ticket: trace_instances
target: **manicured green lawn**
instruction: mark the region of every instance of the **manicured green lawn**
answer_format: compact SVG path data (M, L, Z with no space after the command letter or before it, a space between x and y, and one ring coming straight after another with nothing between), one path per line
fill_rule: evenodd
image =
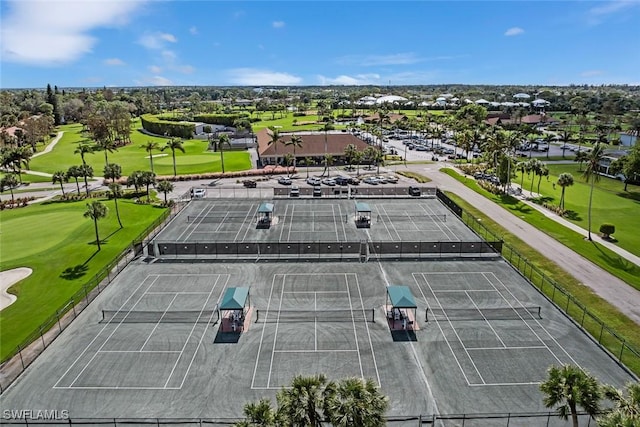
M584 257L639 290L640 290L640 267L627 261L615 253L594 241L590 242L581 235L567 228L563 227L542 213L513 197L504 195L495 195L485 190L478 185L475 180L459 175L455 170L447 168L440 170L453 177L471 189L500 205L514 214L557 240Z
M605 323L611 327L635 349L640 349L640 330L635 323L607 301L602 299L589 288L580 283L568 273L561 269L557 263L549 259L529 246L519 238L509 232L489 217L453 193L446 193L450 198L474 217L480 219L483 225L496 235L501 236L503 240L534 265L544 272L546 276L560 285ZM584 322L585 327L597 340L599 333L599 327L589 328L593 325L589 322ZM609 349L612 353L618 355L621 347L612 342ZM627 364L636 374L640 374L640 364ZM545 286L544 291L549 297L553 296L552 286ZM581 323L583 319L581 313L576 313L576 322Z
M640 256L640 235L637 221L640 210L640 189L636 186L628 186L629 191L623 192L624 185L621 181L601 176L594 189L592 207L592 232L598 233L600 225L604 223L613 223L616 227L615 237L618 241L617 245L634 254ZM540 193L547 201L555 205L559 204L562 188L556 184L559 174L565 172L571 173L574 178L574 185L566 188L565 193L565 209L572 211L568 219L586 230L588 223L588 209L590 186L583 178L578 164L548 164L550 173L549 180L543 177L540 187ZM528 194L531 187L531 178L525 174L524 181L524 193ZM522 176L519 172L513 182L520 184ZM537 194L537 186L538 180L535 176L533 192Z
M88 280L114 259L142 232L166 211L161 208L136 204L129 200L119 200L119 208L124 228L120 229L117 222L113 201L103 200L109 209L108 217L98 222L103 249L97 253L93 221L83 217L87 201L34 204L28 207L0 212L2 231L0 238L0 252L2 256L2 271L19 267L28 267L33 270L33 274L9 290L18 297L16 302L0 312L0 360L11 354L21 342L86 284Z
M92 143L81 134L82 125L78 124L60 126L65 133L52 152L33 159L30 165L30 169L51 173L60 170L66 171L71 165L81 165L81 157L73 152L80 142ZM185 140L183 145L186 153L176 151L177 172L179 175L204 173L221 171L221 163L220 154L207 151L208 142L199 140ZM131 136L132 143L113 152L108 154L109 163L118 163L122 168L122 172L125 176L135 170L150 170L150 163L147 152L140 146L150 141L157 142L161 148L168 139L146 135L138 130L138 126L134 124ZM245 170L250 169L251 165L249 154L245 151L230 151L224 153L225 171ZM173 175L173 164L171 150L161 151L154 151L154 170L157 175ZM85 155L86 162L94 168L94 176L102 176L105 162L103 151Z
M23 172L23 173L19 174L21 175L21 179L23 183L32 183L51 182L51 177L38 175L28 174ZM6 174L4 173L0 173L0 179ZM29 188L27 187L21 187L18 189ZM10 191L6 190L7 194Z

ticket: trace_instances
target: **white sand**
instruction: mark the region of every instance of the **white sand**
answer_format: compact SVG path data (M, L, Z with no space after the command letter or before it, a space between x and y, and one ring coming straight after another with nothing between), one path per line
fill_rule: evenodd
M31 268L22 267L0 272L0 310L4 309L16 301L17 297L14 295L7 293L7 289L16 283L26 278L33 273Z

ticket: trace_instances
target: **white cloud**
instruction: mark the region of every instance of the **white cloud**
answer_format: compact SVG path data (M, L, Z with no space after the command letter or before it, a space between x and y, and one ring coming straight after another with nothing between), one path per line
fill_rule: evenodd
M195 70L195 68L193 66L189 65L182 65L175 68L181 73L188 74L192 74Z
M139 38L138 43L147 48L148 49L157 50L162 49L166 46L166 42L172 43L176 43L177 39L174 35L167 33L156 32L154 33L146 33Z
M285 22L283 21L273 21L272 24L273 28L283 28L285 26Z
M514 36L519 35L524 33L524 31L522 28L518 27L511 27L513 28L509 28L504 34L506 36Z
M173 83L170 79L160 76L152 76L148 81L148 83L158 86L169 86L173 85Z
M191 27L190 27L189 31L191 35L197 35L199 33L197 27L193 26Z
M332 78L320 75L317 76L320 85L325 85L354 85L352 86L361 85L376 84L380 82L380 75L376 74L359 74L354 76L342 75Z
M158 66L154 65L152 65L147 68L154 74L159 74L162 72L162 68Z
M338 64L347 65L374 66L393 65L404 65L413 64L424 60L412 52L408 52L406 53L402 53L383 55L349 55L337 58L336 61Z
M230 83L240 85L253 85L255 86L270 85L278 86L297 85L302 83L302 78L290 74L285 72L276 72L268 70L264 70L248 68L240 68L228 70L229 79Z
M636 6L640 6L640 3L636 1L622 0L614 1L607 2L603 5L591 8L588 13L593 16L600 16L612 14L627 8Z
M120 66L125 65L125 62L122 60L118 58L110 58L103 61L105 65L114 66Z
M175 52L170 50L165 50L161 52L161 55L164 61L167 62L172 63L176 61L177 56Z
M75 61L83 55L92 51L97 39L91 35L91 31L98 28L107 28L125 24L132 14L144 5L145 1L72 1L61 0L57 1L5 1L3 5L3 15L0 24L0 38L2 42L1 55L3 61L39 65L59 65Z

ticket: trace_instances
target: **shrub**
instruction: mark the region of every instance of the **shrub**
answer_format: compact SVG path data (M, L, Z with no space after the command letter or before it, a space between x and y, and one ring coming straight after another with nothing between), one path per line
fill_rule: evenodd
M615 233L615 225L606 223L601 225L599 230L602 235L602 237L607 238L611 235Z

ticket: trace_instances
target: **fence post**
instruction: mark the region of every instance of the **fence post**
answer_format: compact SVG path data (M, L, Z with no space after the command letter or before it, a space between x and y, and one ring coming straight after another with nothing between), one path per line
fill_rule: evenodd
M625 345L626 345L626 341L627 340L623 339L621 344L621 348L620 352L619 361L622 361L622 357Z
M41 339L43 343L43 347L46 348L46 344L44 339L42 329L42 325L40 325L39 330Z
M73 299L73 297L70 301L70 305L71 304L74 316L75 319L77 316L77 314L75 308L75 303Z
M26 369L23 358L21 353L22 349L20 345L18 347L18 355L19 353L21 363L23 370Z
M56 313L56 317L59 328L59 331L62 332L62 328L60 323L60 319L59 310L57 310Z

